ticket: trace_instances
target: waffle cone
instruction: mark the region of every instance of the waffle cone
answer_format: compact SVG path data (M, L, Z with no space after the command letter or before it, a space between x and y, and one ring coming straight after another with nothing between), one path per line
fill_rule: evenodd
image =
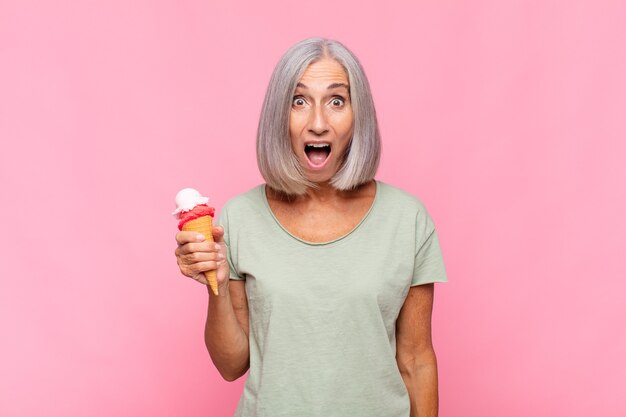
M191 231L199 233L205 236L206 241L214 242L212 233L213 227L211 216L204 216L191 220L185 223L182 228L183 231ZM207 280L212 291L216 296L218 293L216 270L212 270L204 272L205 277Z

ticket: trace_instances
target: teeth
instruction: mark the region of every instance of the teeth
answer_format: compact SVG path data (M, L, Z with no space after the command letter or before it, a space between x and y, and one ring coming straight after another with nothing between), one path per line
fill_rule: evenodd
M306 146L310 146L316 148L328 147L331 145L327 144L309 144Z

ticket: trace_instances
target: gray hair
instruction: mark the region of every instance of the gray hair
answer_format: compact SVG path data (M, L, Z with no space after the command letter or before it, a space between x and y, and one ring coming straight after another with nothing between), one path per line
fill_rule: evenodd
M356 56L339 42L320 38L310 38L297 43L287 50L274 69L267 90L260 117L257 134L257 162L262 176L271 188L288 195L303 195L308 188L318 187L305 178L302 169L292 148L289 133L289 119L294 93L299 80L309 65L325 57L333 59L342 65L348 76L354 124L352 137L346 151L341 167L331 180L331 185L340 190L349 190L373 179L377 171L381 153L380 137L375 109L368 81L364 71Z

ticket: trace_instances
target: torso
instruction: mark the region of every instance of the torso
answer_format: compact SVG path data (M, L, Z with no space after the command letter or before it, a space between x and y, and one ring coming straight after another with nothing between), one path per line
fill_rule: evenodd
M234 198L223 207L221 219L227 231L231 266L231 278L243 283L241 302L249 311L250 371L235 416L349 416L377 417L381 416L410 417L410 400L396 361L396 329L398 317L414 279L417 284L446 280L438 244L424 248L429 252L422 263L415 254L434 227L424 207L414 197L381 182L376 182L377 193L358 193L345 205L341 199L321 214L340 227L332 233L326 227L313 235L305 236L314 226L296 229L294 225L308 225L305 221L290 221L281 208L287 210L287 216L301 206L272 201L270 207L266 186L260 186ZM328 241L310 244L288 236L274 213L293 231L305 238ZM340 216L334 208L350 206L351 216ZM348 230L362 216L366 218L353 230ZM334 241L330 239L346 231L350 233ZM317 211L305 212L314 225L313 216Z
M286 230L293 235L305 241L320 243L332 241L349 233L360 223L372 205L376 194L376 183L372 181L346 194L343 198L325 202L315 202L298 200L290 202L280 198L268 187L266 191L269 205L275 217Z

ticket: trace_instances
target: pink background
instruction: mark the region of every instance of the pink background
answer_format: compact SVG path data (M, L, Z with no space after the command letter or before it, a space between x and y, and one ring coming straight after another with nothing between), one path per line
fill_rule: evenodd
M410 191L424 200L438 227L451 282L436 287L434 341L440 363L441 416L622 416L626 414L625 249L626 223L626 9L624 1L443 1L395 2L327 1L296 5L292 2L164 1L38 2L21 0L0 2L0 179L2 187L0 254L0 416L232 416L244 381L223 382L208 359L202 337L207 295L203 287L179 275L174 256L173 197L180 187L193 186L210 195L218 209L229 198L260 183L254 152L255 132L264 91L275 63L287 47L306 37L318 35L341 40L359 56L369 75L379 115L384 149L379 179Z

